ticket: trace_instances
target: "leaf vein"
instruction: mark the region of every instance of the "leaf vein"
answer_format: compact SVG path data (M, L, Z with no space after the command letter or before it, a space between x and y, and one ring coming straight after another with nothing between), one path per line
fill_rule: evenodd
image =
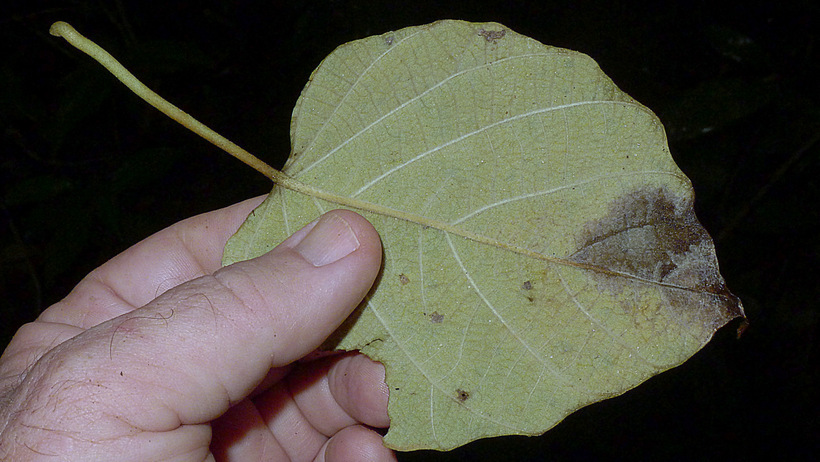
M568 383L567 377L551 365L523 339L517 333L507 322L505 318L500 314L492 303L486 297L465 266L459 255L459 253L456 249L449 234L444 234L453 256L471 286L483 303L513 336L530 354L534 359L548 368L555 377L563 382Z
M423 32L420 30L407 36L386 50L380 55L374 59L372 63L359 74L355 82L352 83L345 94L340 100L340 101L328 116L326 120L330 120L337 112L343 104L342 104L352 93L358 82L378 63L386 56L398 48L401 44L410 39ZM321 134L327 125L328 124L323 124L311 141L310 145L305 148L305 152L309 151L315 143L318 140L322 138Z
M553 188L506 198L483 206L451 222L450 225L458 225L468 220L473 217L493 208L509 203L541 196L552 194L563 190L581 186L591 183L603 180L609 180L634 176L653 175L668 175L676 177L681 177L677 173L666 171L637 171L615 174L610 174L593 177L586 180L561 185Z
M358 196L380 181L407 166L447 147L462 141L468 138L484 132L492 128L524 118L544 113L565 109L588 105L605 104L613 104L627 106L639 106L634 103L611 100L600 100L598 101L584 101L560 105L547 108L541 108L505 118L484 126L480 128L466 133L421 153L401 164L395 166L368 182L350 196L354 198Z
M387 118L408 106L421 100L421 98L452 80L464 74L491 66L506 61L518 58L527 58L541 56L547 56L547 53L535 53L531 54L519 55L503 58L493 62L464 69L453 74L387 112L348 138L321 157L301 170L301 173L305 173L324 161L346 145L374 127ZM314 143L316 139L320 139L321 129L314 138L310 146L303 151L307 153ZM341 100L327 120L331 119L342 105ZM352 92L352 86L348 93ZM348 96L346 94L342 101Z
M605 325L588 311L578 299L569 286L569 285L559 269L556 268L555 271L565 292L570 298L577 309L595 325L602 329L606 334L622 347L631 352L636 357L646 364L654 368L659 368L659 365L652 362L642 355L636 347L623 341L621 337L616 335Z

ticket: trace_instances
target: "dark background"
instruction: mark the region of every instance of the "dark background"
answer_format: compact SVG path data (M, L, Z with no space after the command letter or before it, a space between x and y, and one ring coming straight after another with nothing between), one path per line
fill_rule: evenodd
M155 90L275 167L287 156L290 112L312 69L337 46L350 40L439 19L493 20L540 41L588 53L623 90L657 112L667 128L673 156L695 185L697 214L715 239L721 268L730 288L743 300L751 325L740 339L736 338L737 321L718 332L712 342L683 366L660 375L624 395L581 410L541 437L508 437L476 442L453 452L402 454L402 460L688 460L811 459L818 451L818 317L820 244L817 239L820 160L820 86L817 2L669 2L632 5L609 2L421 2L333 1L77 1L55 2L4 2L0 7L0 333L3 346L18 327L67 294L86 273L135 242L183 218L268 192L270 185L262 176L207 144L137 99L96 63L46 32L54 20L66 20L110 51Z

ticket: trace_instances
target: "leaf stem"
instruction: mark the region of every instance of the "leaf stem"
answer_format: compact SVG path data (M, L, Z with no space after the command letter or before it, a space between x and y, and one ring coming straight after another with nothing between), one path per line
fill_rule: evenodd
M275 182L291 189L288 184L294 180L270 166L258 158L208 127L163 98L146 86L105 50L92 41L82 35L66 22L58 21L53 24L49 31L51 35L62 37L68 41L71 45L93 58L109 71L121 82L139 97L169 117L218 147L266 176Z
M51 26L49 31L51 35L64 38L73 46L93 58L110 72L122 83L138 96L164 114L267 177L280 186L295 192L301 193L340 205L418 222L413 215L400 216L403 212L397 211L359 200L330 193L313 187L297 180L274 168L202 123L163 98L145 85L104 49L91 40L86 38L66 22L58 21ZM429 223L420 223L429 226L433 225Z
M138 96L166 115L218 147L266 176L284 188L343 206L371 212L412 222L428 227L435 228L479 242L500 247L509 247L493 239L473 234L450 224L376 204L330 193L301 182L270 166L263 161L216 132L163 98L145 85L104 49L82 35L66 22L58 21L53 24L49 31L52 35L62 37L72 45L97 61Z
M343 206L368 211L417 223L421 225L444 230L481 242L488 240L479 236L465 236L463 230L458 230L455 226L353 198L341 196L318 189L297 180L274 168L205 125L163 98L145 85L104 49L91 40L82 35L66 22L58 21L53 24L49 31L51 35L62 37L75 47L97 61L133 92L145 101L169 117L239 160L250 166L284 188Z

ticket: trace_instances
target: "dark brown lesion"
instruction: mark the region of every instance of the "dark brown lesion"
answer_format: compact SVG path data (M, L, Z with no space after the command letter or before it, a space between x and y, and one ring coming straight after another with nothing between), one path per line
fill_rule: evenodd
M679 309L696 309L702 304L717 305L722 319L727 320L744 314L739 299L729 292L720 274L711 238L696 218L691 196L680 197L662 187L645 187L620 196L611 202L606 214L585 224L579 236L577 249L568 259L590 270L600 287L611 292L620 293L629 285L642 284L653 284L663 289L669 304Z
M667 274L675 267L674 256L684 253L691 247L709 239L708 235L695 218L690 203L676 204L677 200L663 189L641 189L618 198L611 203L607 214L601 218L585 223L578 250L570 257L573 261L597 265L612 271L632 275L642 279L658 281L658 271Z
M495 42L502 38L506 35L506 30L503 29L495 31L486 30L482 28L478 31L478 35L483 36L487 42Z
M470 398L470 393L467 391L460 388L456 390L456 394L455 398L459 403L463 403Z

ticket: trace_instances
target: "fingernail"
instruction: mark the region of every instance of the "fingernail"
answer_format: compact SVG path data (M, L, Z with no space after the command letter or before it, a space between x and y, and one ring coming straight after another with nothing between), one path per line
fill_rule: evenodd
M334 212L322 216L305 238L293 248L314 266L319 267L335 262L356 250L360 244L353 230L347 221Z

